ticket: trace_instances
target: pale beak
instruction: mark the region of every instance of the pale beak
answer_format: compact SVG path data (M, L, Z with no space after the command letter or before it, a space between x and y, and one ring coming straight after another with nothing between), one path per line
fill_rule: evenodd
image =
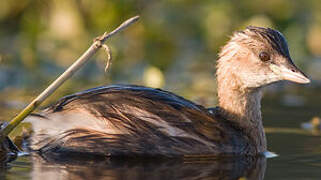
M304 84L310 83L310 79L293 64L287 66L289 67L287 67L283 65L278 66L278 65L271 64L271 66L270 66L273 72L277 74L281 77L282 77L282 80L286 80L297 83Z
M297 71L287 69L283 69L282 74L284 78L284 80L286 80L298 83L305 84L310 83L310 79L303 73L299 70L297 68Z

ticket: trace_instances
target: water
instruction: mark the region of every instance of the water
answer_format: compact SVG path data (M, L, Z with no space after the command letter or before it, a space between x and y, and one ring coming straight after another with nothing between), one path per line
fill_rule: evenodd
M49 162L36 155L22 156L15 161L10 163L8 168L0 170L0 179L44 179L48 180L55 179L106 179L110 180L123 179L292 179L320 179L321 175L321 144L320 132L301 129L300 124L311 119L314 115L319 115L321 98L317 92L304 98L304 103L294 103L294 105L288 104L288 98L282 98L282 96L270 96L265 99L262 106L264 123L266 130L269 150L279 155L273 158L267 158L211 159L189 159L184 161L178 160L154 160L138 161L116 160L88 159L90 160L76 159L74 161L62 162ZM294 99L302 93L295 93Z

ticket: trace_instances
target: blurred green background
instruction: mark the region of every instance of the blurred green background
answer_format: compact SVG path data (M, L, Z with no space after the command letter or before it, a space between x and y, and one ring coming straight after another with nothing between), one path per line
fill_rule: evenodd
M105 31L110 31L126 19L135 15L141 15L140 21L114 37L106 43L112 48L113 59L111 67L106 73L104 71L107 55L101 50L90 63L65 84L48 100L47 104L64 95L97 86L115 83L131 83L164 88L206 105L212 106L216 104L215 63L219 49L224 45L233 31L243 29L249 25L262 26L276 28L284 34L288 41L291 55L297 65L313 79L313 83L307 87L321 87L321 4L319 0L294 1L290 0L260 0L256 1L246 0L204 0L200 1L190 0L166 0L160 1L142 0L0 0L0 119L5 119L15 113L29 102L46 87L89 47L93 39ZM295 98L286 96L284 102L290 104L303 102L298 89L306 87L290 84L285 86L281 84L271 87L267 94L281 91L296 95ZM4 111L8 106L13 112ZM320 92L314 95L320 96Z

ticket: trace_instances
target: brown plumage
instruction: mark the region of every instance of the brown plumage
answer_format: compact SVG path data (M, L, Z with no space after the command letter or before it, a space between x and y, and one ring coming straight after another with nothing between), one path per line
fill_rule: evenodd
M139 86L125 85L114 85L92 89L62 98L55 104L37 115L31 116L27 119L33 123L34 133L31 138L31 149L43 154L54 154L73 153L109 156L142 156L191 157L203 155L255 155L264 153L266 149L266 142L263 128L260 108L261 88L269 84L282 80L287 80L299 83L308 83L309 79L299 70L295 66L291 60L285 39L280 32L267 28L249 27L245 30L235 33L227 45L222 48L217 66L217 74L219 106L210 110L203 107L174 94L166 91Z

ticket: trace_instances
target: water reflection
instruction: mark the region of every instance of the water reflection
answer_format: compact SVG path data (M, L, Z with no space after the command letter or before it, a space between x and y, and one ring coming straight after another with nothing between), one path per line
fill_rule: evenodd
M212 160L206 159L166 160L153 159L145 160L111 159L105 160L98 158L85 159L81 158L70 159L63 161L56 159L44 159L37 155L32 155L33 169L31 173L32 179L46 180L57 179L65 180L66 179L70 180L75 179L79 180L96 179L112 180L123 179L149 179L153 180L174 179L182 179L186 180L193 179L239 179L242 177L246 177L246 179L263 179L266 167L266 158L260 157L225 158Z

